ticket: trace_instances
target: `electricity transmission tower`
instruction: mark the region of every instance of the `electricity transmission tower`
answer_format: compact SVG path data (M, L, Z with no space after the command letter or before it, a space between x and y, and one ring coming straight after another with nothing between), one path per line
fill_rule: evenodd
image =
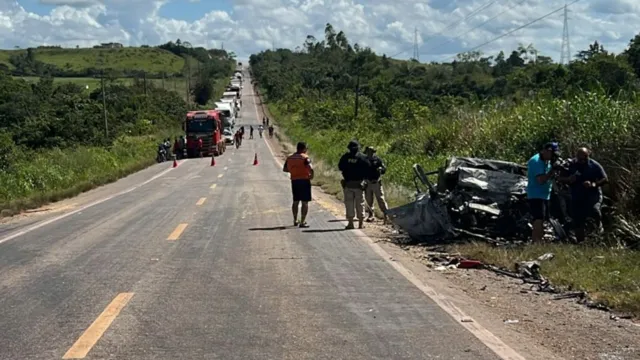
M412 58L419 62L419 55L420 57L418 42L418 31L417 27L415 27L414 34L413 54Z
M570 63L571 59L570 41L569 36L568 8L565 3L564 10L564 20L563 33L561 53L561 63L567 65Z

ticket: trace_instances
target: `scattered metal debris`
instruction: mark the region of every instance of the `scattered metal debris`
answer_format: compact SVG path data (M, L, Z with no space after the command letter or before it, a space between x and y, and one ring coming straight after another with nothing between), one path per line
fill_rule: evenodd
M487 265L475 260L466 259L458 254L453 255L439 250L437 251L430 251L424 258L434 264L434 270L443 271L458 269L485 269L493 272L497 274L520 280L525 284L529 284L532 286L527 290L522 288L520 293L539 292L553 294L552 300L560 300L577 299L576 302L590 308L609 312L610 308L601 303L593 301L588 298L588 293L584 291L567 291L567 289L559 289L554 286L540 273L541 267L541 262L552 260L556 256L552 253L547 253L540 256L535 260L531 261L524 261L514 264L515 271L498 267L493 265ZM612 315L611 319L615 320L632 318L631 316L625 315ZM486 285L479 289L486 290Z

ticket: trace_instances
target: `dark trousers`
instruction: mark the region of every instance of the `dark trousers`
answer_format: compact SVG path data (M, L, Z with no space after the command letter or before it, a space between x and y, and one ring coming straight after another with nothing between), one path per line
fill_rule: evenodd
M602 195L598 193L593 193L589 194L585 194L581 196L572 196L571 208L572 218L574 226L579 228L583 227L589 218L593 219L597 225L601 224L602 217L601 213Z

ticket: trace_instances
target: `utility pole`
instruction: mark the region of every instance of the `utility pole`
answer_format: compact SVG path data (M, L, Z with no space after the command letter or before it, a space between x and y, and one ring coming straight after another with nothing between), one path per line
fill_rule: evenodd
M569 36L568 7L565 3L564 10L564 21L563 32L561 52L561 64L569 65L571 58L570 41Z
M358 116L359 104L360 82L360 76L358 72L357 76L356 89L355 97L354 116L354 121L357 120Z
M101 73L101 85L102 91L103 109L103 113L105 125L105 131L106 137L104 138L108 139L109 135L108 126L108 120L106 106L106 94L105 87L104 74L104 70L102 70Z
M187 104L190 108L191 102L190 94L191 82L191 70L189 58L188 57L186 58L187 64L188 73L187 78L187 86L186 90L187 98Z
M414 32L413 54L413 59L414 59L419 62L419 55L418 36L418 31L417 27L415 27Z

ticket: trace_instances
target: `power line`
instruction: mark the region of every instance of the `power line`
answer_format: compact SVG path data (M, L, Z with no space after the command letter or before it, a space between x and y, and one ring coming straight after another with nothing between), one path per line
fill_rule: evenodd
M544 19L565 9L566 7L571 5L581 0L575 0L571 2L532 21L514 29L503 34L486 42L467 50L464 52L469 52L474 51L482 47L501 39L531 25ZM455 59L455 57L452 58Z
M493 0L473 10L467 15L462 19L454 22L437 32L429 36L427 40L422 43L425 44L436 36L441 34L445 31L465 21L494 4L498 0ZM404 53L408 51L407 49L393 55L389 58L395 58L395 57ZM454 11L458 9L456 8Z
M428 49L431 50L447 44L459 39L465 35L482 27L488 23L494 20L498 17L516 7L523 4L526 0L520 0L520 2L515 3L506 9L469 30L455 37L442 42L433 47Z
M435 36L440 35L445 31L450 29L458 25L476 15L482 11L486 9L492 5L497 2L497 0L493 0L485 4L474 10L462 19L458 21L452 23L438 32L434 34L433 34L423 43L426 43L435 37Z

